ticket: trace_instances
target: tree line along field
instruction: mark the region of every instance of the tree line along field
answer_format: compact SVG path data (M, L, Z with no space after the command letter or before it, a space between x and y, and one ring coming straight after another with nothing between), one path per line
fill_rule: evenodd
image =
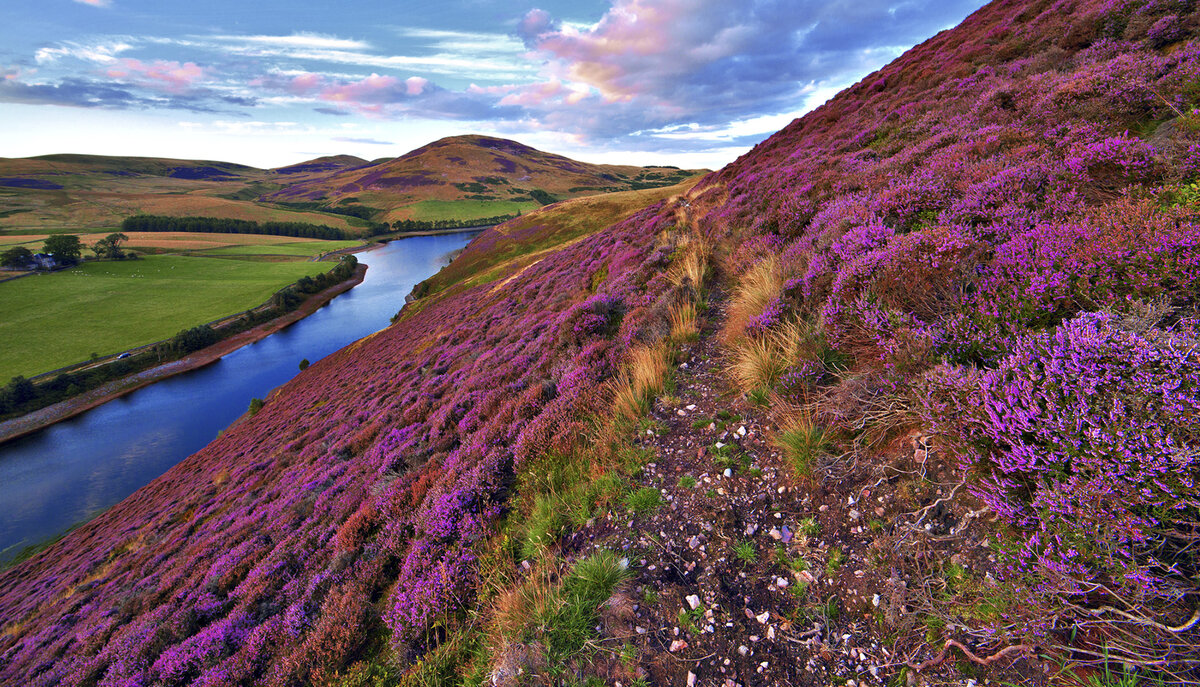
M103 356L168 338L180 331L261 305L280 289L305 276L314 276L330 270L334 263L310 261L306 258L359 244L353 241L318 241L266 236L221 236L217 241L210 235L154 235L148 246L141 237L132 237L126 246L135 250L176 250L171 254L150 254L134 261L88 262L69 270L0 282L0 339L6 343L0 361L0 380L19 375L28 377L90 359L93 353ZM41 246L40 239L27 244L33 251ZM0 237L9 246L18 237Z

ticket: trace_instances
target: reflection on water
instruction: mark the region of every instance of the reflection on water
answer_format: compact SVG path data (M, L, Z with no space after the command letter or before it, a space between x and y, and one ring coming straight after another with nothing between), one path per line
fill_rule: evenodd
M478 232L464 232L447 235L404 238L356 257L369 266L364 281L310 316L261 341L242 348L204 368L168 379L22 439L0 446L0 563L9 559L25 547L57 535L125 498L207 443L245 411L251 399L263 396L295 375L302 358L315 361L387 325L413 286L441 267Z

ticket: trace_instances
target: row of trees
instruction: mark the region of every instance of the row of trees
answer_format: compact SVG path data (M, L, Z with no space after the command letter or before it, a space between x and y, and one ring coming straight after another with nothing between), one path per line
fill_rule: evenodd
M81 260L83 244L77 235L70 234L56 234L48 237L43 244L42 252L51 255L60 265L75 265ZM120 232L110 234L94 243L91 247L97 258L106 259L123 259L128 256L120 249L120 244L129 238ZM0 253L0 263L3 267L21 269L35 267L34 253L24 246L15 246Z
M519 213L489 217L468 219L412 220L414 219L406 219L394 221L391 225L392 230L401 232L464 228L494 225L519 217Z
M340 228L322 225L291 222L260 222L223 218L201 217L175 217L151 215L136 215L125 218L122 223L122 231L225 233L273 235L330 240L342 240L348 238L347 233Z

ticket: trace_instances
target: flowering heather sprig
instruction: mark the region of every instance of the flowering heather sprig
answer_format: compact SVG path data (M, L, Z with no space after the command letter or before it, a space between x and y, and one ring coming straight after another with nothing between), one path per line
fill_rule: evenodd
M973 491L1005 520L1029 533L1016 554L1017 571L1034 571L1054 584L1046 590L1068 595L1081 594L1088 583L1099 582L1139 599L1172 598L1180 582L1171 561L1154 557L1155 541L1200 515L1200 500L1195 493L1200 476L1200 342L1195 328L1135 330L1110 313L1085 313L1046 333L1022 336L996 369L959 377L951 383L962 390L956 407L947 409L946 417L958 417L956 440L967 449L966 460L982 477Z

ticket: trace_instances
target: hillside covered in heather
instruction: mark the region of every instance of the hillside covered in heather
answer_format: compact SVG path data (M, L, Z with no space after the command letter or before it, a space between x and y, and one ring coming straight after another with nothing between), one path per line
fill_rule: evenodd
M815 685L1003 680L1011 684L1195 684L1198 678L1200 404L1200 15L1191 1L999 0L912 50L696 185L615 222L561 230L566 204L488 232L477 241L505 248L505 261L463 253L488 271L438 283L391 327L313 365L202 451L38 556L0 574L0 682L31 685L590 684Z

